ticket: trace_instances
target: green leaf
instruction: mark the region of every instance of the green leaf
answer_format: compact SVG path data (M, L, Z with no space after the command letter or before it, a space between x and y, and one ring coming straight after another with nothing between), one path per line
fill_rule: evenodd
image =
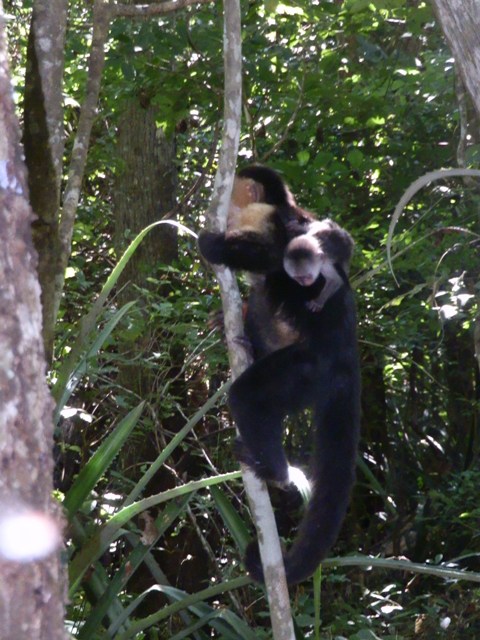
M347 0L345 3L346 8L350 10L352 13L356 13L361 12L371 7L371 0Z
M250 535L245 522L227 498L224 492L218 487L211 487L210 492L215 501L216 507L225 524L233 537L237 546L242 554L245 550L250 539Z
M364 158L364 154L358 149L353 149L347 153L347 159L351 166L355 169L359 169L363 166Z
M306 150L304 150L297 153L298 163L299 161L300 166L305 166L308 162L310 159L310 153Z
M275 13L277 9L278 3L279 5L279 0L265 0L264 7L265 5L265 10L269 13Z
M386 121L384 117L382 116L373 116L369 118L368 117L366 124L367 127L372 128L376 128L385 125Z
M235 589L240 588L250 583L251 579L247 575L233 580L213 586L191 595L169 586L155 585L141 595L142 600L149 592L156 591L164 593L176 602L145 618L133 622L126 632L116 636L116 640L126 640L134 637L142 631L154 625L180 611L187 608L193 614L200 616L208 615L212 611L211 607L202 601ZM222 625L218 627L222 637L229 638L234 637L239 640L256 640L257 636L242 620L230 612L217 611L218 617L227 619L230 627L226 628ZM230 636L232 629L238 629L238 633L234 636ZM212 623L215 628L218 626ZM223 635L228 632L228 636Z
M62 410L83 376L88 371L88 361L99 352L105 342L120 321L137 301L131 301L118 310L108 322L85 353L81 356L79 360L71 370L65 369L61 371L52 391L52 395L57 401L54 413L54 422L57 423Z
M69 595L71 598L79 586L83 576L92 562L99 558L108 547L121 533L121 528L133 518L143 512L157 505L212 485L236 479L242 476L239 470L231 473L223 474L188 483L179 487L156 494L125 507L112 516L105 524L99 527L87 542L83 548L73 559L70 566L70 588Z
M127 415L109 435L102 443L94 454L80 472L72 486L68 492L64 502L64 506L70 519L81 506L92 490L98 481L104 474L114 459L121 449L137 422L143 410L145 403L143 401Z
M300 7L289 4L283 3L279 3L276 11L280 14L293 16L294 15L304 15L304 11Z
M90 640L122 589L124 589L128 581L134 574L157 541L184 511L192 496L191 493L178 500L170 502L161 512L155 520L155 526L158 536L150 545L144 545L140 541L127 558L124 559L122 565L115 573L110 582L105 582L101 597L86 619L77 640ZM109 633L116 633L123 622L119 614L117 614L114 622L109 629Z

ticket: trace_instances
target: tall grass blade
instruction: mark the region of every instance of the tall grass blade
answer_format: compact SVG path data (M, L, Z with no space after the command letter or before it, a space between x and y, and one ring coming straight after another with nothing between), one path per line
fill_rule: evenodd
M78 384L88 370L88 364L90 359L99 352L104 343L111 334L119 322L136 302L135 300L125 304L121 309L116 312L91 344L73 365L73 367L64 368L62 367L57 380L52 390L52 395L56 401L56 405L54 413L54 423L57 424L62 410Z
M118 454L136 424L143 410L145 403L142 401L138 406L131 411L121 421L115 429L110 433L80 472L67 494L64 503L69 519L75 514Z
M224 492L220 488L215 486L210 488L210 492L215 502L217 510L229 531L234 539L238 549L243 554L251 537L244 520L230 502Z
M155 520L155 526L158 533L157 537L150 545L145 545L140 542L135 546L129 556L125 558L121 566L115 573L109 584L104 586L103 594L83 624L78 640L90 640L100 625L120 592L124 589L129 580L141 565L145 557L150 551L157 541L184 511L193 494L189 494L177 501L170 502ZM115 633L121 625L119 614L115 619L110 621L115 625ZM126 620L127 616L121 620Z
M121 528L134 517L147 510L157 505L218 483L226 482L241 477L240 470L191 482L186 484L149 497L132 504L122 509L110 518L104 525L100 527L86 543L82 550L73 558L70 567L70 589L69 594L71 598L78 587L83 576L92 562L99 558L112 542L122 534Z

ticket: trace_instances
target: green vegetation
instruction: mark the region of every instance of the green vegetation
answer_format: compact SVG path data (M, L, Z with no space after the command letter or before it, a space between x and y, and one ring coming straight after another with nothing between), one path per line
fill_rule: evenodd
M269 638L267 607L261 591L244 576L240 558L251 528L231 446L234 432L224 400L229 371L221 335L209 322L221 304L211 271L199 259L194 239L179 228L167 237L165 225L148 231L148 238L127 248L140 230L169 211L167 206L148 215L139 229L136 196L128 202L133 218L119 221L119 188L134 193L135 175L128 175L131 162L117 145L127 107L149 113L175 147L174 156L153 169L160 184L169 170L176 173L175 219L196 233L202 227L215 171L223 95L221 6L217 3L145 20L118 18L111 24L101 90L59 316L50 379L56 404L56 486L68 519L66 555L70 566L69 632L78 639ZM475 325L479 333L480 182L458 178L432 183L415 195L397 224L391 249L397 284L388 268L386 248L390 216L408 184L430 170L458 166L457 146L464 143L452 60L427 2L398 0L298 0L290 2L244 0L242 8L244 35L244 115L239 164L259 160L281 170L300 204L347 227L357 242L351 274L358 300L363 389L362 439L357 482L349 514L332 555L404 558L428 567L480 572L479 351L475 352ZM376 568L373 558L370 567L327 562L321 573L321 597L314 598L313 580L291 591L298 638L365 640L451 639L473 640L480 637L479 574L476 582L392 569L388 564ZM69 162L85 88L92 19L90 3L70 2L64 78L65 168ZM7 0L14 81L21 111L30 3ZM303 465L308 457L308 420L299 418L288 432L292 460ZM288 540L298 519L296 496L273 495L282 510L279 531ZM161 262L141 249L150 237L161 246L172 242L175 258ZM478 168L478 146L473 134L467 141L465 156L469 167ZM129 150L148 164L144 144ZM467 108L470 130L479 129L473 110Z

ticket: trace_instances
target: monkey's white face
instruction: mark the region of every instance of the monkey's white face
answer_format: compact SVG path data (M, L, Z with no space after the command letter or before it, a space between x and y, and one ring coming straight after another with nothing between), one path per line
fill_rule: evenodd
M299 259L292 258L287 254L284 259L284 267L287 274L299 284L306 287L312 285L323 271L323 269L326 265L327 261L325 255L322 253L309 255L310 256Z
M285 270L289 276L302 286L310 286L316 281L328 262L328 258L321 249L317 240L311 236L307 234L295 238L288 244L283 261Z

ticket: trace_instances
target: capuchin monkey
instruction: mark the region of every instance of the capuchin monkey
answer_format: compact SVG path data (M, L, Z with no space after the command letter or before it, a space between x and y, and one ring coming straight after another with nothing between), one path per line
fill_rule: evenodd
M248 247L249 262L253 267L250 271L257 273L266 273L274 267L281 268L285 248L290 239L306 230L309 224L315 220L314 215L297 206L292 195L279 175L271 169L258 165L252 165L241 170L235 179L227 223L227 232L222 234L223 242L218 242L218 234L214 232L203 232L201 241L202 253L211 257L209 261L218 264L224 264L226 256L232 269L242 269L245 247ZM237 251L241 252L237 260Z
M287 346L298 339L297 331L276 312L272 317L271 308L264 290L265 274L283 266L295 280L295 274L291 273L294 255L298 270L314 271L315 285L309 288L310 299L305 303L313 311L320 311L327 300L341 284L337 271L331 268L332 259L340 264L347 274L354 245L350 235L329 219L318 221L312 213L300 208L282 178L272 169L259 165L250 165L241 170L235 178L227 222L227 230L220 243L218 234L211 232L202 232L200 242L201 253L213 264L227 264L234 269L242 269L243 255L237 257L237 252L248 252L250 289L245 318L246 339L244 343L252 350L254 357L259 357L279 348ZM321 241L320 245L314 240L310 241L311 261L303 263L301 259L301 248L307 246L309 238L304 238L291 246L292 259L285 258L285 250L290 240L306 233L310 236L321 230L325 233L317 234ZM326 260L322 245L328 249L331 260Z
M360 409L360 379L357 346L355 305L347 274L353 243L349 234L331 220L318 221L296 206L279 176L269 169L261 181L264 203L272 207L266 215L267 224L251 224L243 233L237 221L226 233L202 232L199 237L200 251L209 262L262 275L254 283L248 305L246 325L247 337L252 339L255 362L234 381L229 393L229 406L240 433L237 456L265 481L286 487L296 475L289 466L282 446L283 420L309 407L315 428L315 441L311 467L312 494L295 541L284 557L288 584L295 584L310 577L335 542L346 512L355 476L355 464L359 435ZM264 581L257 544L249 545L245 561L248 571L256 581ZM252 172L246 177L257 182L258 166Z
M315 218L311 213L298 207L293 196L281 177L272 169L259 165L252 165L244 168L235 177L228 214L226 234L222 235L224 242L219 242L219 234L212 232L202 232L200 240L201 252L211 263L222 264L227 260L232 269L242 269L243 255L237 259L236 254L238 249L242 254L248 245L249 261L253 268L248 275L250 290L248 301L245 305L245 336L238 337L238 341L251 351L254 359L298 340L297 332L277 314L273 314L264 291L265 273L282 267L285 249L290 239L306 231Z
M343 272L347 275L354 244L350 235L336 223L329 219L325 219L310 224L306 233L298 236L289 242L285 252L283 263L286 273L301 286L308 287L319 281L319 275L323 277L324 283L319 295L306 303L309 310L319 312L330 297L343 285L344 281L341 274L335 265L341 268Z
M354 244L350 235L330 219L312 222L305 228L306 232L293 238L285 247L281 271L283 270L304 289L305 297L303 304L312 312L320 312L329 298L340 288L345 285L339 269L347 276ZM277 308L272 304L269 289L272 285L272 277L255 275L251 281L251 289L246 307L245 324L246 337L256 359L271 352L299 341L300 337L296 324L285 318L281 303ZM272 268L271 274L278 270Z

